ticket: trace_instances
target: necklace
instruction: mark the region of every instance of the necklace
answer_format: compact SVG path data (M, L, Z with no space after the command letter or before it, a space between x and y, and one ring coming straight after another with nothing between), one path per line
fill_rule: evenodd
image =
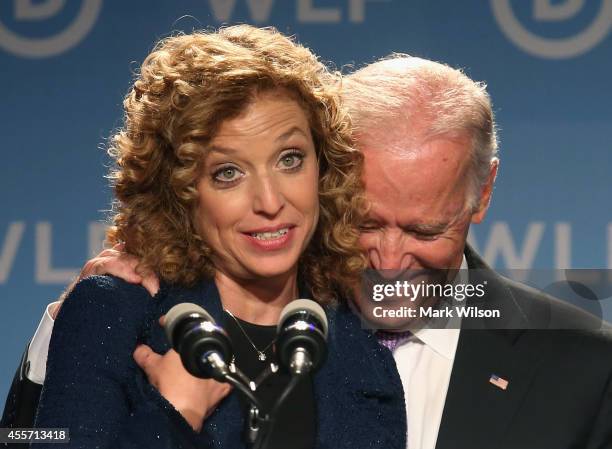
M258 356L258 358L261 362L265 362L267 359L265 352L271 347L276 340L275 338L264 348L260 350L256 346L243 327L240 322L230 311L226 309L225 312L232 318L239 328L250 344L256 352Z

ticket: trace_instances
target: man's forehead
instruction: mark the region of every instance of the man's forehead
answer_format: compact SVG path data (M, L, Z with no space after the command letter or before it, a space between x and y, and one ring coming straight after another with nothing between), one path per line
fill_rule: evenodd
M369 197L370 205L368 213L368 219L386 226L395 226L408 229L420 229L424 231L428 230L432 232L436 231L440 232L456 221L462 214L465 209L465 204L459 196L452 201L426 202L407 201L399 196L398 201L389 201L385 198L377 197Z
M412 127L405 124L395 126L391 123L381 123L378 127L360 130L355 133L356 146L366 154L371 152L380 153L386 157L398 159L413 159L418 156L434 153L440 148L437 142L452 142L456 144L453 149L459 158L465 158L469 156L472 142L469 134L465 131L451 131L444 133L433 133L425 127ZM449 149L445 147L444 152L449 153Z
M436 139L425 142L418 146L390 149L386 147L364 149L364 180L368 189L374 188L376 190L384 189L386 194L396 193L406 195L433 193L437 191L452 188L454 184L461 183L470 160L457 142L445 139Z
M422 221L429 217L441 220L447 220L463 207L465 200L469 159L465 152L469 142L460 140L444 138L435 138L421 143L418 147L408 148L399 155L394 151L389 151L385 148L364 148L365 163L364 168L364 179L367 197L379 215L395 215L405 220L415 220Z
M374 151L379 152L383 152L390 157L403 158L414 157L422 140L421 136L413 130L409 130L404 123L395 125L393 121L386 123L381 123L380 126L368 128L355 133L356 146L365 153Z

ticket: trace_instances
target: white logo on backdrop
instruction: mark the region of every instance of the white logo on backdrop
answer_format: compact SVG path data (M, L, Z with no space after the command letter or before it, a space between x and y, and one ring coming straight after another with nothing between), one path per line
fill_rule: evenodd
M16 55L33 58L40 58L58 55L77 45L90 31L98 18L102 4L102 0L82 0L81 7L75 19L69 26L59 33L45 38L32 38L20 35L7 28L5 24L0 22L0 47ZM65 6L66 0L46 0L42 2L35 2L31 0L14 0L14 18L19 21L41 21L58 15Z
M342 22L344 15L351 23L363 23L366 19L367 3L375 3L389 2L393 0L349 0L337 1L327 3L344 3L346 8L339 6L325 6L315 5L315 0L295 0L296 8L296 19L298 23L321 24L333 24ZM271 13L275 5L289 2L286 0L245 0L250 13L250 21L259 24L270 22ZM213 15L217 21L223 23L232 21L237 0L208 0Z
M549 38L540 36L526 29L519 21L513 11L510 0L490 0L493 14L500 27L509 40L528 53L532 55L544 58L557 59L571 58L586 53L607 37L612 27L612 0L601 0L601 5L596 17L588 27L575 35L561 38ZM561 2L554 2L550 0L533 0L533 18L538 21L559 22L570 19L580 12L586 4L586 0L565 0Z

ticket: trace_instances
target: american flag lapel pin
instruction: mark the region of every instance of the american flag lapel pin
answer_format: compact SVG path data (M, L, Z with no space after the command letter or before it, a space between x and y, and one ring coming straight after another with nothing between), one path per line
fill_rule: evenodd
M490 383L499 388L503 390L506 390L508 386L509 382L505 379L500 377L495 374L491 374L489 381Z

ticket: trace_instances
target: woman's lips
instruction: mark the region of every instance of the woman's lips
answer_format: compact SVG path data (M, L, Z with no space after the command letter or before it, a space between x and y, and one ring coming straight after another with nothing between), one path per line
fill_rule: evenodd
M254 232L242 233L244 235L252 246L259 250L268 251L274 251L282 249L288 246L295 233L295 226L290 225L283 227L277 227L273 230L269 230Z

